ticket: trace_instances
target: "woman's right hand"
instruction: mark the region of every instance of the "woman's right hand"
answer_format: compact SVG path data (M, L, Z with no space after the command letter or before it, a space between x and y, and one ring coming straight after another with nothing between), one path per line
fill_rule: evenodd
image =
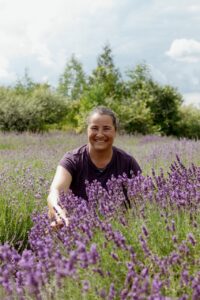
M70 173L63 167L62 166L58 166L53 181L51 185L50 192L47 200L49 209L49 218L54 221L52 221L51 226L54 229L58 229L65 225L68 226L69 224L69 220L67 217L66 211L58 204L59 202L59 193L62 191L66 193L72 181L72 177Z
M54 220L51 223L51 225L52 229L58 229L63 227L64 225L67 226L69 225L69 220L66 215L66 211L59 206L55 207L49 207L49 210L48 215L50 220Z
M64 226L64 225L67 226L69 225L69 220L66 215L66 210L61 207L58 203L58 194L54 192L53 193L51 192L48 197L48 209L49 207L48 215L50 220L54 220L51 223L52 230L53 229L58 229Z

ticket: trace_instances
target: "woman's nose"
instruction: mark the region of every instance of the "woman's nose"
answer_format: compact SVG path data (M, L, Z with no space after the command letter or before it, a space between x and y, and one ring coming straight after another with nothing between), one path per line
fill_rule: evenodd
M103 136L103 131L104 130L100 129L98 130L96 135L99 136Z

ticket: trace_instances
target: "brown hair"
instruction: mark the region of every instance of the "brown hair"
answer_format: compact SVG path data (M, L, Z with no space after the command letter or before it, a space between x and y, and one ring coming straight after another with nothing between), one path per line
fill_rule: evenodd
M90 120L90 119L94 114L107 115L111 117L112 119L113 125L116 131L118 126L118 121L116 116L114 112L110 109L106 107L102 106L98 106L96 107L89 112L87 119L87 125L89 124Z

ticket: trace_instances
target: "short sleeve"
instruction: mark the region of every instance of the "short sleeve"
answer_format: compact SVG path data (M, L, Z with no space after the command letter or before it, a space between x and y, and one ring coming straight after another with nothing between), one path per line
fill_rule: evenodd
M75 173L77 168L77 164L75 158L75 157L72 152L67 152L62 158L59 163L59 165L65 168L72 176L73 177Z

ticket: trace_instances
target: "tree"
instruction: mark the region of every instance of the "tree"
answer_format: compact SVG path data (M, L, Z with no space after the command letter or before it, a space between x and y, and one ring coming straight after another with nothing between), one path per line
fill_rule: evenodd
M180 137L186 137L192 139L200 139L200 109L191 105L187 106L182 106L180 109L180 115L181 115L180 119L178 123L177 130L177 136Z
M153 79L151 75L150 70L147 64L143 63L139 64L137 64L134 69L129 69L126 73L128 79L126 83L126 89L128 93L129 96L135 94L138 90L145 89L151 90L154 84Z
M89 78L89 87L90 89L97 85L99 85L103 86L103 95L107 97L119 98L121 96L122 88L122 84L121 75L119 71L115 66L113 58L112 51L108 43L103 48L103 52L98 56L97 61L97 67L93 70L91 75Z
M38 132L48 130L49 126L53 124L59 124L65 117L68 112L68 104L65 97L59 95L54 92L45 84L37 84L32 91L27 92L23 89L16 93L15 88L0 88L0 130L7 131L16 131L20 132L27 131Z
M126 83L126 90L128 97L132 99L134 102L142 99L144 107L148 108L154 126L157 132L158 128L162 134L171 135L176 135L176 128L180 117L179 110L180 106L182 103L182 97L175 88L167 85L163 86L154 81L152 77L149 69L146 64L139 64L133 70L129 70L127 73L129 79ZM140 105L139 101L137 105Z
M135 98L145 103L146 106L149 101L152 101L153 92L154 84L153 78L152 78L149 67L144 63L143 63L136 65L134 69L129 69L126 73L128 79L127 79L125 83L126 89L126 98L130 98L134 99Z
M23 77L18 79L14 87L14 91L16 94L17 95L30 95L34 89L35 89L38 84L34 82L32 78L30 77L29 72L27 68L25 68Z
M168 85L164 86L159 86L158 84L154 84L154 88L153 93L154 97L147 104L151 111L154 124L156 124L160 126L160 130L163 134L168 135L176 135L177 133L177 126L180 119L180 115L179 110L181 105L183 101L181 94L173 87Z
M70 59L67 63L64 70L63 74L61 75L59 79L59 83L57 89L58 92L65 96L66 96L72 100L76 100L80 98L85 88L86 84L86 76L83 70L82 64L79 61L73 54Z
M130 98L124 99L123 103L117 107L116 108L115 110L119 118L120 122L120 128L127 133L137 133L148 134L158 132L158 127L154 126L152 118L150 109L147 107L145 103L140 96L138 92L137 95L133 98L135 99Z
M122 89L121 76L114 64L112 55L112 51L109 45L105 45L102 53L98 56L97 61L97 67L93 70L91 75L89 76L88 83L85 89L83 94L80 99L79 104L79 113L74 116L76 123L76 130L79 132L84 130L85 126L85 119L87 115L89 110L96 106L101 105L108 106L113 109L114 103L119 102L118 99L120 99L121 93L120 95Z

